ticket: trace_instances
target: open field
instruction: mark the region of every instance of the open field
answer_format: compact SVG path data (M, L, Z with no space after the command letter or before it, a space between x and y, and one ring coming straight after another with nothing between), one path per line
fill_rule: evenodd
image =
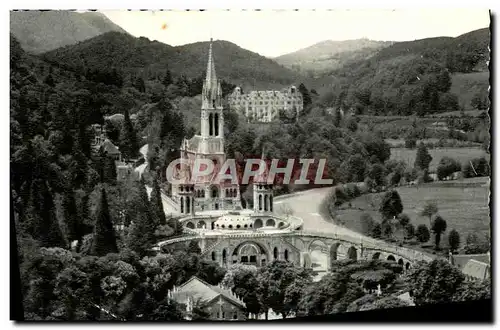
M483 157L483 156L488 158L488 156L484 149L472 147L466 148L437 148L428 150L433 159L432 160L429 167L430 172L435 172L436 169L441 159L446 156L455 159L461 163L466 162L474 158ZM409 166L413 167L414 162L416 157L416 153L417 149L397 148L391 148L391 159L400 160L404 161Z
M434 201L438 204L439 213L447 222L448 227L443 240L444 246L447 241L446 235L454 228L461 234L461 240L463 244L468 233L476 232L481 235L490 234L489 186L487 182L488 178L483 177L446 182L436 182L418 186L400 187L396 189L401 197L405 213L409 216L415 227L421 224L429 225L429 219L419 215L427 201ZM347 204L337 211L338 220L350 229L361 232L361 225L360 218L363 213L368 213L377 221L382 221L378 209L383 193L363 195L351 201L351 207L347 209Z

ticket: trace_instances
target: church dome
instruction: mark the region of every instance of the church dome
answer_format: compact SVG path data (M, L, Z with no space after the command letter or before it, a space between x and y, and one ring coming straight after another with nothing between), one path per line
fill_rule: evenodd
M220 217L214 224L216 229L231 230L244 230L253 228L253 221L250 217L245 215L228 214Z

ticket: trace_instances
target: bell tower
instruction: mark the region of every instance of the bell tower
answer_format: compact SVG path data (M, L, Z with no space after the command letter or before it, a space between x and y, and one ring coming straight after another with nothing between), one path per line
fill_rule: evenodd
M224 152L224 143L223 139L224 135L224 122L222 100L222 91L220 83L216 76L215 65L213 57L212 44L212 40L211 38L209 49L206 76L205 80L203 84L202 95L201 122L201 135L206 144L206 153L220 152Z

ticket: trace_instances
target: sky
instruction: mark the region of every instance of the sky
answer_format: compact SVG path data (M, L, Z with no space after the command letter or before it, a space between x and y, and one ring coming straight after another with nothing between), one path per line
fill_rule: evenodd
M316 11L306 10L294 11L290 10L234 11L219 10L197 11L129 11L121 10L101 11L111 20L136 37L142 36L174 46L209 40L211 36L215 40L226 40L264 56L274 57L295 51L325 40L344 40L364 38L387 41L405 41L440 36L449 36L454 37L471 31L489 26L489 10L473 9L435 9L415 9L393 10L385 9L363 10L320 10Z

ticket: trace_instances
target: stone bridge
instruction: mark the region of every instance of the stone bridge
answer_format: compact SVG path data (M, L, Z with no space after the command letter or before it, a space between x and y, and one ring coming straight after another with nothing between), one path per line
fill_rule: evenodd
M194 230L186 228L189 236L181 237L160 242L156 248L157 251L164 245L197 240L201 249L204 258L218 262L222 266L227 266L236 263L252 264L259 267L275 260L284 260L292 262L303 267L312 267L311 255L312 251L319 251L326 255L326 271L330 270L332 261L345 259L360 260L366 260L377 259L393 261L401 265L406 269L410 268L413 263L419 261L432 261L435 256L407 248L391 245L385 242L369 238L361 239L345 235L299 230L266 233L257 231L233 233L209 230Z

